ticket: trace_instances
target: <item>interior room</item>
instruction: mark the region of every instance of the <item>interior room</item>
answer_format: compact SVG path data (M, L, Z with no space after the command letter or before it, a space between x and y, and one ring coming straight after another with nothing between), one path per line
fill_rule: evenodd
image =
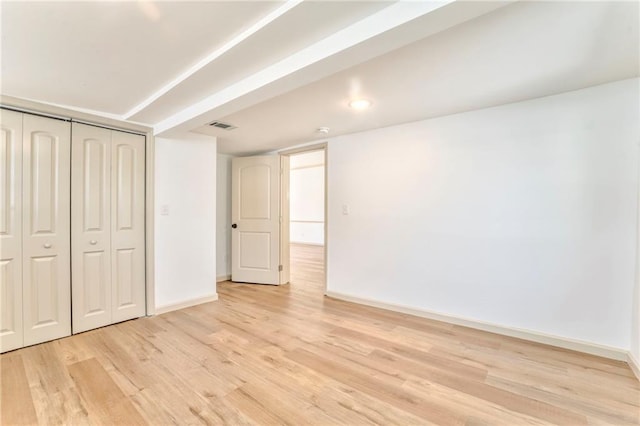
M0 2L0 424L297 424L377 424L632 425L640 422L640 3L617 1L317 1L140 1Z

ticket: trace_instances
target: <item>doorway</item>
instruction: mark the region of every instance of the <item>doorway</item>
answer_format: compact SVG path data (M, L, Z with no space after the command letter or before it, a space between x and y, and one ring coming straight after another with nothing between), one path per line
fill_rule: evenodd
M324 294L326 286L326 146L316 147L305 150L282 154L289 156L289 233L290 284L291 291L316 294Z
M292 283L296 289L306 287L322 294L326 291L326 254L327 250L326 213L326 186L327 154L326 143L303 149L286 151L276 154L233 158L231 164L231 281L238 282L277 285ZM296 268L292 279L291 268ZM289 201L292 192L293 207Z

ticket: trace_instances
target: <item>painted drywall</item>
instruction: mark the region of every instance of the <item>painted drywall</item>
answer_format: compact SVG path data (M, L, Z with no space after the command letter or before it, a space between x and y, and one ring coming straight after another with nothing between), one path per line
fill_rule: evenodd
M325 181L324 170L324 150L294 155L290 156L290 242L318 245L324 245L324 185Z
M632 312L636 259L639 116L638 97L639 79L631 79L538 99L329 139L328 180L329 214L328 291L373 300L628 350L631 344Z
M638 226L637 235L637 249L638 249L636 261L636 276L635 287L633 297L633 304L631 330L631 344L630 353L636 365L640 368L640 189L639 187L638 196L638 217L637 222ZM640 175L639 177L639 183L640 181ZM639 156L638 155L640 161L640 154Z
M222 154L218 154L217 161L217 205L216 212L217 242L216 273L219 280L225 279L231 275L231 260L230 256L231 250L231 236L230 232L231 218L231 162L232 156Z
M155 183L156 187L155 200L155 278L156 282L155 295L156 308L160 308L216 295L216 228L214 218L216 214L216 138L198 137L176 139L156 138L155 155Z

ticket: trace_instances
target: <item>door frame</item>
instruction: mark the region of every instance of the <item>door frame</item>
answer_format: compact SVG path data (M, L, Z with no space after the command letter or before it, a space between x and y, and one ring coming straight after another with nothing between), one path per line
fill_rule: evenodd
M0 106L8 109L12 109L19 112L56 118L63 118L75 122L145 135L145 265L145 282L146 316L154 315L156 311L155 302L155 256L154 252L155 242L154 224L155 210L155 172L154 168L155 160L155 141L153 128L146 126L56 106L22 99L0 94Z
M328 256L329 243L328 238L328 226L329 222L328 213L328 194L329 190L328 181L328 142L319 143L282 150L277 152L282 157L289 157L296 154L300 154L317 151L324 151L324 251L324 271L323 294L327 295L327 285L329 265ZM283 231L281 227L281 247L283 244ZM287 186L289 186L290 174L290 169L287 178ZM282 205L284 205L284 197L282 197L283 192L281 190ZM287 231L288 240L290 239L289 232ZM290 263L290 257L286 261ZM287 246L289 245L290 241L287 241ZM290 210L290 205L286 207ZM289 211L286 215L290 216Z

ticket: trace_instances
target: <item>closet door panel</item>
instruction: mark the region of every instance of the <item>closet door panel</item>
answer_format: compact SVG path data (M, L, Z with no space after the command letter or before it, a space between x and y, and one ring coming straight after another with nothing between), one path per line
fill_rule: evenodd
M145 140L144 136L112 131L112 192L111 196L112 228L112 302L113 323L145 315L145 167Z
M16 349L23 346L23 336L22 305L23 301L22 270L22 122L22 114L12 111L0 110L0 264L0 352Z
M71 192L72 214L72 284L73 332L77 333L107 325L112 322L111 307L111 208L111 131L103 128L73 123L72 142L72 188Z
M70 259L70 124L63 121L25 114L23 118L23 299L24 343L30 345L69 335L71 328Z

